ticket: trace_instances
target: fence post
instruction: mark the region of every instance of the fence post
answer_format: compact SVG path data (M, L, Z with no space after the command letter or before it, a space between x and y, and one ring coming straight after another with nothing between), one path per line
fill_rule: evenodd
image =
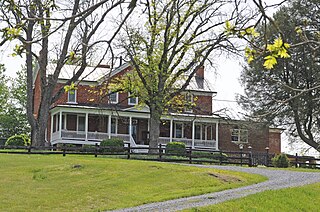
M128 143L128 150L127 155L127 159L130 159L130 151L131 153L130 147L130 143Z
M192 164L192 147L189 147L189 164Z
M162 161L162 145L160 142L159 147L159 161Z
M243 153L242 155L243 152L241 148L240 150L240 164L242 167L243 163Z
M298 168L298 153L296 153L295 156L295 168Z
M28 146L28 154L32 153L31 152L31 146L32 145Z
M252 152L250 150L249 155L249 167L252 167L253 166L252 161Z
M95 157L97 157L98 148L98 144L96 142L95 144Z
M63 147L63 155L65 158L66 154L66 144L64 142Z

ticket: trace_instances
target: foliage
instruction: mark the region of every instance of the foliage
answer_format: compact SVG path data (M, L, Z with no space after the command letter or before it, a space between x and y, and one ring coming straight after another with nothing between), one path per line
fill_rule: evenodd
M107 0L95 1L85 1L77 0L64 2L47 0L43 1L38 0L21 1L4 0L0 2L0 17L1 21L0 36L0 47L13 41L17 43L13 49L13 55L26 57L25 71L27 80L26 89L27 93L26 106L28 121L32 130L32 139L33 145L42 146L46 143L45 134L49 117L50 105L58 100L64 91L64 86L60 86L59 90L55 90L60 73L65 64L76 64L80 65L74 71L73 76L65 82L66 86L72 86L72 82L76 82L80 80L85 69L90 63L97 64L106 59L106 57L111 57L111 63L113 63L114 58L112 42L115 38L124 23L132 12L136 4L136 0L128 1L119 0L111 1ZM114 24L106 24L105 21L111 18L115 11L125 16L119 26L114 28ZM38 75L40 79L37 87L41 92L41 97L37 106L40 106L35 108L33 104L34 90L34 81ZM108 33L103 36L95 36L95 35L106 31L104 27L108 25ZM52 60L55 64L49 64ZM97 58L92 58L94 54Z
M266 180L266 178L257 175L195 167L191 167L165 163L129 160L98 158L91 156L76 156L72 155L65 157L58 155L20 155L0 154L0 176L1 188L0 211L106 211L173 199L209 193L256 183ZM209 173L232 179L226 181L213 177ZM82 168L74 168L77 163ZM44 189L47 195L43 195Z
M105 147L108 148L103 151L111 152L109 151L113 152L117 152L122 151L124 146L124 142L123 139L117 138L109 138L111 139L107 139L100 142L100 146L103 147Z
M186 153L186 147L185 143L181 142L171 142L166 145L166 153L169 154L173 154L182 155Z
M13 79L5 76L5 70L3 66L0 66L0 105L1 103L0 112L0 138L9 138L10 136L22 134L29 134L30 130L27 119L26 112L26 81L25 70L23 69L17 72L17 77Z
M276 167L281 168L285 168L289 167L290 163L289 159L288 159L287 155L282 153L282 154L277 155L273 158L272 159L272 164Z
M250 63L250 66L245 67L241 75L241 80L242 84L245 88L245 95L239 97L238 99L245 110L251 112L251 117L256 120L265 121L275 126L279 126L288 129L289 136L291 142L302 141L319 151L319 129L320 118L319 103L320 94L319 90L320 74L320 65L319 61L320 53L317 43L309 40L318 40L317 31L319 31L319 13L318 1L303 1L295 0L275 13L273 19L278 28L277 30L268 25L268 31L263 32L265 26L258 26L258 31L265 34L272 46L267 46L270 51L277 49L274 54L278 54L277 63L270 72L263 71L263 65L264 57L269 57L267 52L260 57ZM285 48L285 43L291 43L289 58L280 58L288 56L286 52L280 48ZM300 36L297 26L303 29L303 33L310 39L307 40ZM262 39L256 41L255 45L260 46L265 42ZM282 40L279 40L279 30L282 31ZM268 66L272 67L273 61ZM274 60L270 56L269 60Z
M7 146L29 146L31 144L31 140L29 136L25 134L19 134L21 135L16 135L12 136L9 138L7 140L5 144Z
M232 38L227 35L223 29L226 20L231 20L244 26L250 18L243 14L239 14L237 8L232 8L233 12L227 13L231 6L227 2L206 0L202 1L194 0L174 0L166 1L153 0L149 1L142 1L142 5L145 7L139 15L141 21L137 23L128 24L122 37L119 43L120 47L124 48L128 59L132 66L133 70L110 84L111 91L120 91L129 92L134 96L139 96L139 103L146 105L150 108L150 146L155 148L158 144L160 117L176 104L175 100L181 100L174 97L181 95L185 92L198 69L204 66L207 61L217 59L212 56L216 53L227 52L236 50L231 43ZM249 29L247 33L253 33Z
M208 158L216 160L227 161L228 161L228 155L225 153L217 153L219 152L211 153L199 151L192 151L192 154L199 157L204 158Z

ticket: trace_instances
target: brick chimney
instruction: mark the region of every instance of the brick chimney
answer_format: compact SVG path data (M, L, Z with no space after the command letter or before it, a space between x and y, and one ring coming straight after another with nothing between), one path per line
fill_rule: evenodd
M204 79L204 66L201 66L201 68L200 66L196 72L196 77L202 79Z

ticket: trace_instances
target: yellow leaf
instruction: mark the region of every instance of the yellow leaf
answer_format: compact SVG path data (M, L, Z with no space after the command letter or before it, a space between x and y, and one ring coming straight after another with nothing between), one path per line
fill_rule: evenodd
M282 58L288 58L291 56L286 52L288 51L284 48L282 48L278 51L278 55Z
M270 55L266 57L265 58L264 67L269 70L273 68L276 63L277 65L277 61L275 57Z
M278 48L282 47L283 43L282 39L280 38L278 38L274 40L274 44L272 45L276 48Z

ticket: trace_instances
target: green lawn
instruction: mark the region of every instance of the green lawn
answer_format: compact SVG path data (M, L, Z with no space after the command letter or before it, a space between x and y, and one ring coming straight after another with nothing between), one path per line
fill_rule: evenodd
M271 191L267 191L260 193L251 195L247 197L218 204L206 207L196 208L184 211L199 211L203 212L208 211L216 211L245 212L249 211L262 212L279 212L306 211L315 212L320 210L320 183L300 187L283 189Z
M129 207L151 202L162 201L176 198L203 194L246 185L266 180L261 176L248 174L177 165L164 163L106 158L95 158L91 156L71 156L63 157L59 155L20 155L0 154L0 211L89 211L108 210Z

